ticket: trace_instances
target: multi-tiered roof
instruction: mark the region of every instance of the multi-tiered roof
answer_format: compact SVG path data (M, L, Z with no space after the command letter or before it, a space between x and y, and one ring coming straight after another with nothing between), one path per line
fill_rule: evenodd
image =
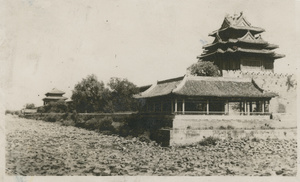
M204 51L201 55L197 57L199 60L208 61L212 61L219 66L221 70L229 68L231 69L230 65L225 66L221 63L228 60L237 60L237 64L242 64L241 59L245 58L251 59L254 57L258 57L268 61L273 64L273 60L284 57L284 55L275 53L273 50L279 47L277 45L271 44L266 41L262 39L260 33L264 32L265 30L261 28L252 26L245 18L241 12L240 15L226 16L222 24L221 28L209 34L211 36L215 38L213 42L209 44L203 46ZM235 69L241 69L238 65ZM261 64L262 68L264 63Z
M43 98L44 104L45 105L49 103L50 102L55 102L59 100L67 100L67 98L62 95L66 93L62 91L55 88L53 88L53 89L45 94L46 96L47 97Z

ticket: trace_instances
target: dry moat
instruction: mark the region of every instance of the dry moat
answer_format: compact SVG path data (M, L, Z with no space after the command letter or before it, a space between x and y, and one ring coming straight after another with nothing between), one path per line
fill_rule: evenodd
M181 147L162 147L153 142L147 143L139 140L139 138L125 138L117 136L111 136L70 126L62 126L57 123L49 123L39 120L33 120L20 118L8 115L6 118L6 174L11 175L22 175L27 176L36 175L40 176L51 175L78 175L82 176L89 175L133 175L180 176L184 175L191 176L205 176L209 175L216 176L234 175L239 176L268 176L272 175L295 176L297 171L297 143L296 139L251 139L223 140L217 141L215 145L203 146L198 144Z

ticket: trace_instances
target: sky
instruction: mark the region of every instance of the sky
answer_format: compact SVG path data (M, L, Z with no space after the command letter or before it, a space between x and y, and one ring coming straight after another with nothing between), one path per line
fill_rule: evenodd
M67 92L64 96L70 98L75 85L88 75L95 74L101 82L107 83L111 77L126 78L138 86L151 84L159 80L182 76L186 73L186 68L197 61L196 57L202 53L202 46L213 41L207 34L220 28L226 14L242 13L253 26L264 28L266 32L262 33L262 38L270 43L279 45L276 53L285 54L287 57L275 61L275 73L296 73L299 47L299 29L298 25L299 17L296 10L299 6L299 1L287 0L186 0L94 0L5 0L4 6L0 7L0 31L1 89L0 96L2 107L9 109L20 109L27 103L33 103L37 106L41 106L45 93L54 88Z

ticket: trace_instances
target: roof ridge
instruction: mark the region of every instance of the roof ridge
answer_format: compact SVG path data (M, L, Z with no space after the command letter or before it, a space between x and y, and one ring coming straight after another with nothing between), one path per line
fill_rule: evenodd
M185 84L187 79L190 75L185 75L181 83L178 84L175 89L174 89L170 92L173 93L181 89Z
M236 29L245 30L253 31L259 33L265 32L265 29L264 29L260 27L249 26L249 27L242 26L230 25L231 26L222 29L218 29L210 33L209 36L214 36L217 32L224 31L230 28Z
M155 82L155 83L151 85L148 89L143 92L136 94L139 95L145 94L149 92L155 88L157 84L157 82Z
M227 77L217 77L201 76L196 76L190 75L186 78L189 80L196 80L211 81L227 81L242 82L251 82L251 78L243 78Z
M157 80L157 84L168 83L169 82L178 81L184 79L185 75L183 76L177 77L164 80L158 81Z

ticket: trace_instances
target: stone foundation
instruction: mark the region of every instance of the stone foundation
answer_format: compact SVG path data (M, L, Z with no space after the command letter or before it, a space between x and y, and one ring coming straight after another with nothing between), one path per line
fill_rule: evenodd
M236 139L248 137L249 138L254 138L265 139L269 138L274 139L297 139L297 125L294 117L289 120L282 121L278 120L273 120L268 116L246 116L214 115L175 115L173 121L172 127L170 128L161 129L158 133L159 133L159 139L157 142L164 146L186 145L195 143L199 142L205 138L210 137L215 137L221 139L226 139L231 138Z
M239 126L236 127L243 127L243 122L260 121L258 122L270 121L270 115L251 115L247 116L241 115L175 115L173 122L173 129L188 129L186 128L195 129L203 128L209 129L209 126L205 126L208 125L201 121L209 121L214 122L218 121L223 123L224 125L225 126L232 123L237 126L237 122L231 122L234 121L239 121Z
M196 143L200 141L205 138L212 136L221 139L226 139L231 138L236 139L248 137L251 138L268 139L266 138L276 139L274 138L283 139L296 139L297 137L297 129L284 129L262 130L208 130L186 129L171 129L170 132L170 140L169 144L170 146L181 145L186 145Z

